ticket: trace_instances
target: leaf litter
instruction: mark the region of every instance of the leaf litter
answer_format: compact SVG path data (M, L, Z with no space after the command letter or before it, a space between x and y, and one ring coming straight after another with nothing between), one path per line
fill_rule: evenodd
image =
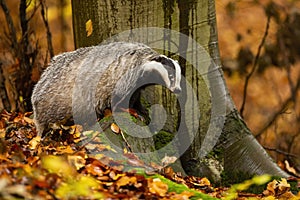
M183 176L179 173L174 172L172 168L165 165L173 162L172 158L166 157L163 166L154 165L150 167L157 169L157 173L148 173L142 168L146 165L133 153L124 150L124 155L127 159L126 164L132 166L133 170L129 172L123 172L125 162L115 160L107 156L103 151L109 151L116 153L113 148L99 140L98 133L92 131L82 132L80 126L61 127L54 130L42 140L37 135L33 121L30 117L31 113L10 113L2 110L0 122L0 199L267 199L300 199L300 192L292 192L290 183L287 179L272 180L265 176L261 177L256 177L243 183L237 184L230 187L214 187L206 177ZM263 184L268 182L263 192L258 194L242 192L254 184ZM112 131L118 134L122 131L116 124L110 124ZM296 186L299 190L299 179L294 179ZM94 154L90 152L98 152Z

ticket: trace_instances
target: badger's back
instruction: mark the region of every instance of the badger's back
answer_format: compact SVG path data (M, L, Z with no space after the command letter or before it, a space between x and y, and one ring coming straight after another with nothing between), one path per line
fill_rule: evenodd
M73 112L85 112L84 103L79 101L91 101L95 109L99 112L110 105L111 92L115 89L116 83L126 74L132 80L138 76L141 70L139 68L145 61L158 54L147 46L139 43L132 43L119 42L85 48L82 48L72 52L64 53L53 58L49 66L42 75L35 87L32 96L32 102L35 122L37 129L40 135L46 129L50 123L60 122L73 117ZM81 87L90 88L95 88L95 97L90 97L94 99L78 98L85 95L86 90L77 90ZM132 83L130 81L123 83L119 90L129 87ZM127 73L127 71L136 68L132 73ZM74 107L74 96L77 102ZM97 85L88 85L95 83L96 79ZM82 93L75 94L77 91L81 91Z

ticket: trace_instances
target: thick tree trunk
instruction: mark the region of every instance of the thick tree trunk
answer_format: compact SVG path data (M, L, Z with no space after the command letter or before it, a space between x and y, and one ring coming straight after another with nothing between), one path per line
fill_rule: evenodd
M192 38L203 47L203 50L209 54L211 59L204 59L193 52L185 51L194 43L189 43L185 37L181 37L176 41L172 40L172 31L165 30L161 36L164 40L164 53L168 56L173 44L178 45L179 62L183 68L183 74L196 93L201 115L199 120L196 111L184 114L185 110L192 110L196 102L189 102L184 105L186 109L180 114L186 119L184 126L193 133L185 136L183 140L188 142L189 138L194 138L191 145L180 159L186 174L209 177L216 182L222 181L223 175L230 175L231 180L242 179L258 174L270 174L284 177L289 176L277 166L254 138L244 122L240 117L227 90L221 68L218 45L215 8L213 0L191 0L187 1L163 0L148 1L144 0L126 0L122 1L110 0L92 0L88 1L72 0L75 43L76 47L95 45L110 37L123 31L131 30L142 27L156 27L167 28L181 32ZM174 99L165 91L158 91L160 98L155 101L162 102L169 108L172 115L174 106ZM179 116L174 114L166 121L170 124L167 126L169 131L174 131L178 124L174 123ZM143 32L144 41L153 41L151 33ZM89 22L89 33L87 34L86 24L90 19L92 23L92 30ZM128 35L137 33L128 31ZM195 66L202 67L200 71ZM191 61L186 64L186 60Z

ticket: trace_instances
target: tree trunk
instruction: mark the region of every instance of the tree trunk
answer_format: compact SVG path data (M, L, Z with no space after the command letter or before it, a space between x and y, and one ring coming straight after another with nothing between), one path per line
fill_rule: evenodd
M257 174L270 174L284 177L289 176L277 166L255 139L237 112L224 81L219 54L214 0L190 0L186 1L180 0L156 0L152 1L140 0L126 0L122 1L110 0L92 0L88 1L72 0L74 37L76 48L86 46L95 45L112 36L127 31L123 36L138 37L135 33L142 33L140 41L151 44L155 42L153 38L163 38L163 53L174 58L179 58L179 62L182 68L182 72L187 80L187 84L183 85L184 91L183 96L188 97L189 93L185 93L189 84L196 93L197 103L192 97L192 100L182 98L184 108L180 114L174 114L174 107L176 103L173 96L164 90L157 90L158 97L155 102L162 102L168 109L168 117L165 128L174 133L178 127L176 120L180 121L180 117L184 117L183 130L188 130L189 134L181 132L179 139L182 148L185 152L181 157L181 164L188 175L206 176L219 183L225 175L229 175L232 181L244 179ZM180 32L195 40L203 49L198 49L191 40L181 34L178 38L171 30L158 31L154 33L145 31L137 32L132 30L141 27L155 27L166 28ZM178 56L171 54L176 46ZM199 104L199 111L193 108ZM186 151L186 144L191 144ZM208 53L208 57L200 57ZM147 98L147 91L145 96Z

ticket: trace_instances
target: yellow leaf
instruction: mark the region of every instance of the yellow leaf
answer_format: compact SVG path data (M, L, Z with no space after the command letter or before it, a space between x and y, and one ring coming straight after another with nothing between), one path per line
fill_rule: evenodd
M162 196L162 197L165 196L168 190L168 185L162 182L159 178L156 178L152 180L150 178L148 183L149 185L149 190L152 194L156 194Z
M114 123L111 124L111 129L114 133L119 134L120 132L120 128Z
M34 137L29 143L30 150L31 148L32 150L35 149L40 142L41 141L41 137L39 136Z
M84 158L82 156L74 155L69 155L68 157L68 161L73 164L76 168L78 170L83 167L84 167L86 162Z
M276 186L278 182L275 180L271 181L273 182L268 183L267 188L267 189L273 196L275 193Z
M67 178L72 178L76 174L76 170L62 157L50 155L48 156L42 157L42 166L46 169L52 173L57 173L62 175Z
M269 180L270 182L271 176L266 174L267 175L254 176L252 179L254 184L261 185L262 185L268 182Z
M60 146L56 148L57 152L61 153L70 154L74 153L74 150L69 146Z
M290 189L290 185L285 178L282 178L278 185L279 191L284 191L284 192Z
M116 183L116 184L118 188L122 186L133 184L133 185L137 183L137 181L136 177L132 177L124 176L120 178Z
M93 32L93 26L92 21L90 18L86 23L86 29L87 37L91 36L91 35Z

